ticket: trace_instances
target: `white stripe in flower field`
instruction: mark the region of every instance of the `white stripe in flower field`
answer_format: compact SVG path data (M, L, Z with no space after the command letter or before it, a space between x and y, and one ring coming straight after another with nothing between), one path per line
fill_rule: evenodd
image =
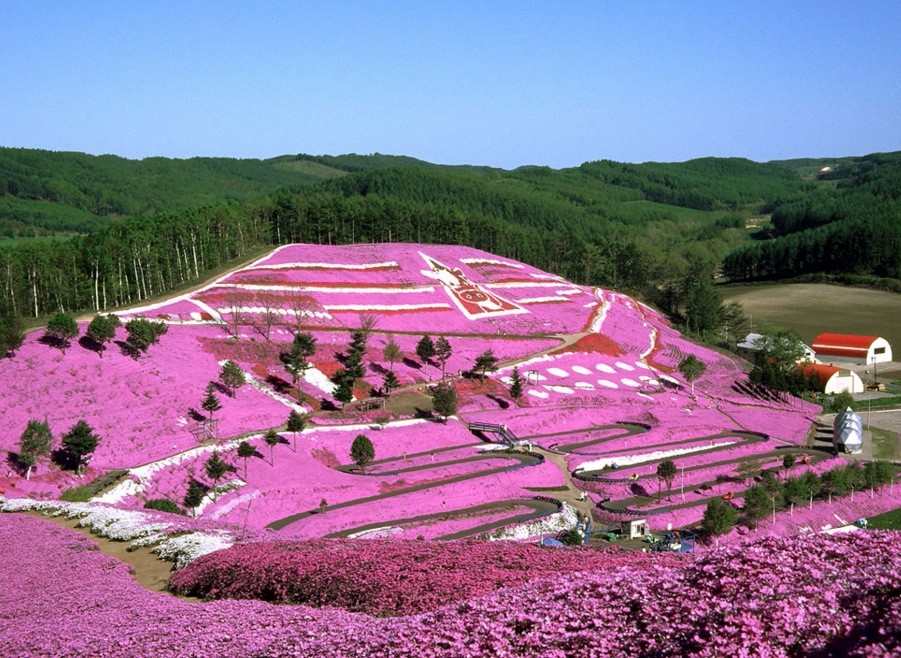
M534 390L529 390L528 393L530 395L536 397L540 399L547 399L550 395L546 392Z
M349 287L345 288L332 286L284 285L250 284L234 283L215 284L217 288L229 288L247 291L294 292L339 293L393 294L412 293L431 293L435 290L434 286L420 286L412 287L408 286L384 287Z
M621 361L614 362L616 367L622 370L629 371L634 371L635 369L634 367Z
M616 374L616 370L608 364L603 363L599 363L595 366L598 371L603 372L609 374Z
M611 389L618 389L619 387L617 384L611 381L603 379L598 379L597 382L600 386L605 387Z
M628 378L623 378L620 380L622 384L635 388L641 387L640 383Z
M651 370L651 367L646 363L642 361L635 361L635 366L646 370Z
M579 365L572 366L572 371L579 374L584 375L590 375L593 373L589 369L583 366Z
M600 333L608 311L611 305L610 301L604 297L604 291L599 288L595 288L594 291L595 296L600 300L601 308L597 311L589 329L591 332Z
M520 299L516 300L516 303L528 305L529 304L549 303L556 302L565 302L570 300L566 297L558 296L546 296L544 297L539 297Z
M575 392L572 388L564 386L552 385L545 385L544 388L551 391L556 393L570 395Z
M581 463L574 472L589 470L599 470L615 464L619 467L640 464L645 462L665 459L693 453L714 448L719 448L735 444L735 441L717 443L713 442L703 445L667 451L657 451L639 454L608 457Z
M555 291L557 295L571 296L581 294L585 292L580 289L573 288L571 289L567 289L559 290Z
M364 271L400 267L396 261L387 261L385 262L369 263L361 264L339 263L303 262L298 262L275 264L268 265L262 264L254 264L244 270L279 269L312 269L355 270Z
M323 319L332 319L332 317L328 312L300 310L267 307L249 306L242 306L240 307L224 307L218 309L218 313L222 315L227 315L232 314L236 311L243 314L253 314L274 313L282 316L307 317Z
M565 378L569 376L569 372L560 368L552 367L547 369L547 373L555 376L561 378Z
M524 265L517 263L508 262L495 259L472 257L467 257L465 258L460 258L459 261L466 264L471 265L483 264L490 265L496 265L519 269L523 269Z
M547 282L539 281L532 282L530 281L507 281L509 282L488 283L483 285L483 287L492 289L509 288L560 288L560 282L554 281Z
M361 304L331 305L322 305L326 310L334 312L344 311L377 312L382 311L386 312L395 311L442 310L446 309L450 311L451 305L444 303L431 303L427 304L401 304L395 305Z

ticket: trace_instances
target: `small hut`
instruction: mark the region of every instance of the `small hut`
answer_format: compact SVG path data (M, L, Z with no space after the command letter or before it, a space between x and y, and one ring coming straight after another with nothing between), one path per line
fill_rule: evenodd
M650 530L645 519L635 519L621 522L621 533L625 538L630 539L643 538L650 535Z

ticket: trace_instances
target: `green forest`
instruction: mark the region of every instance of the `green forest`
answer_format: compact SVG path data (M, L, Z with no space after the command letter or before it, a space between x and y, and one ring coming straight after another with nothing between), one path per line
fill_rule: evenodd
M677 317L690 301L705 296L719 268L731 280L782 278L817 272L843 272L901 279L901 218L898 196L901 185L901 153L845 158L828 175L806 176L816 160L762 164L738 158L706 158L680 163L625 164L604 160L566 169L529 166L510 171L486 167L437 165L402 156L374 155L312 156L303 154L258 161L215 158L126 160L118 157L0 148L0 270L0 298L7 313L36 318L63 311L100 310L140 302L195 282L230 263L281 243L422 242L466 244L536 265L580 283L603 285L637 294Z

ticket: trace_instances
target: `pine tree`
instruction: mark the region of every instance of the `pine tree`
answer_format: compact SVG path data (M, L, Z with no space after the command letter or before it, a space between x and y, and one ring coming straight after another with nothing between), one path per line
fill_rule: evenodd
M425 367L431 364L431 359L436 355L436 348L430 336L426 334L418 341L416 348L416 353Z
M726 533L735 525L738 516L737 511L733 506L727 503L720 498L713 498L708 504L704 512L701 525L703 529L707 534L714 535L721 535Z
M221 404L212 387L208 386L206 390L206 394L201 403L201 408L209 413L210 419L211 421L213 418L214 412L221 409Z
M274 447L282 441L282 437L274 430L270 428L264 436L264 441L270 448L270 464L274 467Z
M18 462L27 469L26 474L26 479L30 479L30 475L34 466L39 458L49 454L52 445L53 437L48 423L32 419L28 421L26 428L20 438L18 457Z
M342 407L353 400L353 387L354 381L351 375L346 370L341 369L334 376L333 381L336 385L333 395L336 400L342 403Z
M679 371L687 381L691 383L691 395L694 396L694 381L700 377L706 370L706 365L695 356L690 354L681 360L678 366Z
M196 518L196 508L202 503L208 489L195 478L191 477L188 482L188 488L183 501L183 505L192 510L192 516Z
M672 460L667 459L659 462L656 472L658 480L658 500L660 500L661 494L661 483L666 482L668 491L671 488L673 479L676 473L676 466Z
M518 400L523 394L523 389L524 381L521 376L519 371L518 366L514 366L512 373L510 387L509 391L511 396L514 400Z
M432 395L433 408L444 420L448 417L456 413L458 402L457 394L454 387L444 382L440 382L433 390Z
M350 451L350 456L353 462L360 466L361 472L365 472L365 466L373 460L375 456L375 452L373 444L366 436L361 434L356 437L353 442Z
M80 472L83 458L93 453L100 441L100 437L93 433L93 428L83 420L79 420L62 438L62 442L64 449L72 455L75 459L76 472Z
M114 338L117 330L121 323L117 316L112 314L106 315L97 314L89 324L86 333L94 342L97 346L98 352L101 358L106 349L106 344Z
M79 332L77 322L72 314L66 312L62 312L55 315L48 320L45 335L57 346L61 349L64 355L70 345L70 341L77 336Z
M293 451L296 452L296 443L297 433L303 431L307 422L307 418L293 409L289 414L286 430L293 433Z
M387 394L399 387L399 381L397 377L394 372L390 370L384 374L383 379L383 391Z
M390 363L390 370L393 374L394 365L401 360L402 354L399 346L395 341L393 335L389 335L387 343L383 349L383 358Z
M282 353L280 357L285 366L286 371L292 376L292 385L296 386L298 381L312 365L308 359L315 354L316 348L316 338L311 334L307 332L299 332L294 337L291 348L288 352Z
M214 487L214 500L218 495L218 481L231 469L230 465L221 459L218 451L214 451L210 456L205 463L205 471L208 477L213 481Z
M484 380L485 375L489 372L495 372L498 368L498 360L494 355L491 349L488 349L477 357L476 358L472 371L478 375L480 380Z
M435 356L441 365L442 377L443 379L446 374L446 368L447 362L452 355L452 348L445 336L439 336L435 343Z
M237 456L244 460L244 480L247 481L248 459L257 454L254 447L246 441L241 441L237 449Z
M229 360L223 364L219 377L219 381L231 391L231 397L235 397L237 389L244 385L246 381L246 377L240 366L233 361Z

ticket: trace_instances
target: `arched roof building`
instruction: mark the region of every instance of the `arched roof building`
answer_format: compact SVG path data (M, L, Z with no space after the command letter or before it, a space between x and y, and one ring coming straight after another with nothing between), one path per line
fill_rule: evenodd
M892 351L888 341L881 337L831 333L822 333L814 341L812 347L820 361L843 361L863 364L880 363L892 361Z
M816 377L820 384L822 392L829 395L845 392L852 393L859 393L864 391L864 384L860 377L852 371L834 366L813 363L803 365L803 372L807 378Z

